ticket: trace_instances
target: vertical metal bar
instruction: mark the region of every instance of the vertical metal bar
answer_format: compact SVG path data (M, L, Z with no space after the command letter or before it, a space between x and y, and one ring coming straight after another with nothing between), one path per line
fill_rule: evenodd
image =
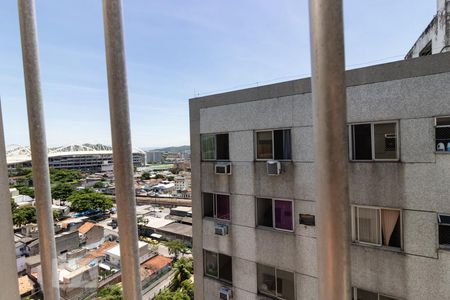
M14 239L11 206L11 196L9 192L9 185L4 134L1 106L0 107L0 210L1 214L0 221L0 244L2 245L0 248L0 264L1 268L0 277L0 288L2 294L0 298L5 299L19 299L19 291L17 277L17 270Z
M132 148L131 143L128 96L122 17L122 5L121 0L103 0L103 12L108 81L110 116L112 136L113 157L116 193L116 199L119 229L123 291L124 299L142 299L139 266L138 243L133 175Z
M34 183L39 233L39 243L43 283L42 287L44 292L45 299L50 300L59 299L59 288L53 220L48 161L48 156L46 140L42 97L41 92L40 74L34 0L18 0L23 63L27 103L28 118L30 139L32 158L33 182Z
M325 300L334 299L350 299L350 262L349 249L350 245L349 230L349 220L348 175L347 176L348 156L346 117L346 91L342 4L342 0L310 0L311 49L312 63L312 87L314 118L314 139L315 155L316 191L318 224L317 251L319 283L319 299Z

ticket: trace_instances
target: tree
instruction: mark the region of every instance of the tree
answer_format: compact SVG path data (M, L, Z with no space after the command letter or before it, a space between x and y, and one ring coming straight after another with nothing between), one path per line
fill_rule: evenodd
M17 188L17 189L21 195L26 195L32 198L36 198L35 197L34 189L31 188L23 185L16 185L15 188Z
M104 187L104 183L100 181L96 182L93 186L93 188L103 188Z
M177 260L180 253L182 254L186 254L190 252L190 250L183 241L179 240L174 240L170 241L167 241L163 243L168 249L169 253L170 254L175 256L175 260Z
M141 180L149 180L151 178L150 173L146 172L144 172L141 176Z
M13 213L13 223L14 225L19 227L30 223L36 223L36 208L32 206L22 206L24 207L19 207L14 210Z
M156 174L155 177L155 179L163 179L166 177L164 175L160 174Z
M122 294L122 289L120 285L116 284L114 285L110 285L105 287L101 289L97 292L97 299L108 300L119 300L123 299Z
M193 272L193 266L192 259L185 258L183 257L174 264L175 273L169 288L163 289L159 294L155 296L154 300L189 300L194 299L194 291L193 284L191 279Z
M182 287L182 283L190 278L193 272L193 264L192 259L187 259L189 258L182 257L174 263L174 267L175 271L174 277L171 283L171 290L174 291L178 290Z
M113 207L113 203L111 199L102 194L96 192L90 189L83 189L85 190L77 191L73 192L67 199L71 204L71 209L76 212L80 212L90 210L94 210L99 209L104 211Z
M50 170L50 177L51 183L76 183L82 178L81 174L82 173L78 170L56 169L52 168Z
M11 212L14 213L18 206L14 199L11 199Z
M71 184L65 183L59 183L53 188L52 189L52 198L54 199L63 200L67 200L72 194L75 190Z

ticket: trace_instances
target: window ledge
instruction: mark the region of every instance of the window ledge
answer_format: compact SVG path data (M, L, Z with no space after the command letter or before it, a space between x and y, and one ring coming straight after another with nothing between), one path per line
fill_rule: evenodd
M378 249L384 251L400 253L404 253L404 250L400 248L385 246L374 245L370 244L355 242L354 241L350 244L357 246L359 246L367 248Z
M349 160L350 163L401 163L401 160L399 159L395 159L397 160Z
M265 231L267 231L281 233L292 235L295 235L295 230L289 231L291 230L283 230L269 227L257 225L256 228L257 229Z
M227 224L231 224L231 220L218 219L216 218L211 217L203 216L203 220L206 220L211 221L216 223L218 222Z
M447 155L450 154L450 151L434 151L435 154L443 155Z

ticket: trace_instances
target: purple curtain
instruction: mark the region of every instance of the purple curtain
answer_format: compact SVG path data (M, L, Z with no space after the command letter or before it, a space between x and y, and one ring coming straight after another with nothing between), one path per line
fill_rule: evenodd
M230 219L230 205L229 196L227 195L216 195L217 213L216 217L219 219L231 220Z
M275 227L278 229L289 230L293 230L293 216L292 209L293 211L292 203L291 201L275 200Z

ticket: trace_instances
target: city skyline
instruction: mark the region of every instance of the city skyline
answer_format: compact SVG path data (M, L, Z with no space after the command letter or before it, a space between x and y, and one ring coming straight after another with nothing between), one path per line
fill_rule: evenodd
M124 2L124 17L133 146L154 148L189 144L188 98L269 83L305 77L310 73L309 28L307 1L300 3L285 0L275 3L255 1L235 2L212 2L192 1L187 5L181 1L147 3L146 1ZM110 135L101 3L84 1L69 4L50 1L36 3L47 136L48 146L78 143L97 143L110 144ZM347 68L354 68L382 62L402 59L436 12L436 1L379 1L375 3L362 3L354 0L344 3ZM0 48L2 67L0 71L0 86L7 144L29 144L17 8L15 1L5 1L0 6L0 35L9 41Z

